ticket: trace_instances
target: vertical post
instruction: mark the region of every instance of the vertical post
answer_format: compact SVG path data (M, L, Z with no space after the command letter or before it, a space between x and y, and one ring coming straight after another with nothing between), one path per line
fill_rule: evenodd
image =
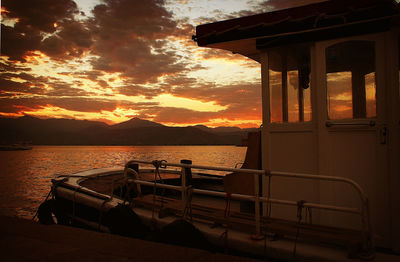
M182 199L183 203L186 203L187 194L186 193L187 186L191 184L192 175L191 174L191 169L189 168L182 167L181 170L181 179L182 195ZM179 162L182 164L192 164L192 162L193 161L184 159Z
M261 73L262 95L262 123L264 127L269 123L271 122L270 120L271 116L270 109L271 105L270 96L269 77L269 73L268 56L267 52L263 52L261 55Z
M181 198L183 205L186 201L186 184L185 173L185 169L183 166L181 169L181 189L182 189L181 194Z
M282 55L282 121L284 122L288 122L288 94L287 75L287 54L285 53L286 54Z
M268 131L271 120L270 106L271 106L270 96L269 75L269 63L268 54L265 50L261 55L261 71L262 89L262 93L263 121L261 129L261 140L260 144L261 148L261 168L264 169L269 167L269 149L270 143L262 143L262 141L269 141L270 137ZM263 179L262 185L265 187L266 182L265 177L266 176L262 176L262 181ZM264 215L266 210L266 203L263 203L263 209Z
M254 174L254 184L255 206L255 216L256 230L256 234L257 236L261 235L260 224L260 209L259 190L259 178L257 174Z

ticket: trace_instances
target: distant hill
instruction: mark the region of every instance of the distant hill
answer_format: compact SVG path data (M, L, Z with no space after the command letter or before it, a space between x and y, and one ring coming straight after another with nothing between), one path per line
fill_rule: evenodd
M0 118L0 144L8 144L20 142L29 142L35 145L238 145L247 135L248 130L244 130L237 127L229 127L211 128L204 126L170 127L154 122L137 118L132 119L115 125L108 125L102 122L68 119L41 119L30 116L24 116L17 118Z
M246 132L253 132L259 129L257 128L252 128L242 129L238 127L227 127L223 126L219 127L211 128L204 125L196 125L192 127L194 127L202 130L207 132L220 133L228 133L241 132L245 131Z
M160 127L164 126L164 125L154 122L137 118L132 118L130 120L116 124L111 126L111 128L116 129L126 129L133 128L152 127Z
M211 132L219 133L230 132L234 132L243 131L238 127L221 127L211 128L204 125L197 125L193 127L200 129L204 131Z

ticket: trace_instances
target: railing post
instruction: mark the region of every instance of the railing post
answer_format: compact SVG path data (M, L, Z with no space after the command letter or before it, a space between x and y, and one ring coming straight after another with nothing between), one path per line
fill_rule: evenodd
M255 204L255 216L256 230L256 234L257 236L261 235L260 224L260 206L259 187L259 176L258 174L254 174L254 186Z
M361 217L362 228L365 235L367 244L373 247L373 241L372 236L368 197L360 186L354 181L348 178L329 176L276 171L266 170L242 169L195 165L189 160L181 160L181 164L171 163L165 163L163 166L181 167L181 187L161 184L154 186L170 188L177 190L181 190L182 196L182 203L186 206L189 197L187 191L191 184L191 168L212 170L217 171L226 171L244 173L254 176L254 196L248 195L232 194L233 199L241 199L254 201L255 207L255 215L256 233L260 238L261 234L261 209L260 202L265 203L263 210L263 215L270 216L271 203L284 205L297 206L296 202L288 200L280 200L270 198L270 188L271 178L275 176L291 178L312 179L323 181L328 181L346 183L351 185L358 193L362 201L361 209L346 207L312 203L309 202L304 204L305 207L352 213L357 214ZM224 197L226 193L197 189L192 189L194 193ZM130 160L127 165L135 163L154 164L153 162L134 160ZM262 182L263 186L261 190L260 185L259 175L269 180ZM148 185L148 182L141 181L134 179L133 181L140 184ZM260 189L263 194L265 185L269 186L265 190L265 195L260 196Z
M182 189L181 193L181 197L182 203L185 203L186 201L186 184L185 173L185 169L183 166L181 169L181 189Z
M181 170L181 177L182 195L182 200L185 205L186 205L187 198L187 194L186 190L189 182L190 184L191 182L191 170L190 168L182 167ZM179 162L182 164L192 164L192 162L193 161L184 159Z

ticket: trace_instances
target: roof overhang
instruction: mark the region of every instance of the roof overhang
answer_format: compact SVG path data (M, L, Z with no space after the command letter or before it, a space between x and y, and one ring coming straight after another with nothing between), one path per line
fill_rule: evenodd
M192 38L202 47L218 48L241 54L258 61L260 50L267 48L292 44L318 41L385 31L394 25L399 26L399 5L393 0L332 0L323 2L287 9L239 18L196 26L196 35Z

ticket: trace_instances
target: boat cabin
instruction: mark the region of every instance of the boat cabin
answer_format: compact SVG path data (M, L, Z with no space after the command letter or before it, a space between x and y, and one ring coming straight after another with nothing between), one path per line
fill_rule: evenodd
M194 39L200 47L218 48L241 54L261 63L263 111L261 133L262 169L266 170L348 178L360 185L369 199L370 224L374 237L375 246L400 252L400 80L400 6L395 0L331 0L282 10L196 26ZM357 204L361 199L348 185L331 181L282 177L264 177L262 194L269 194L274 198L285 200L317 201L340 206ZM359 217L347 213L315 210L312 214L313 222L344 227L359 227ZM270 208L264 205L263 212L270 212L276 217L296 220L296 207L272 204Z

